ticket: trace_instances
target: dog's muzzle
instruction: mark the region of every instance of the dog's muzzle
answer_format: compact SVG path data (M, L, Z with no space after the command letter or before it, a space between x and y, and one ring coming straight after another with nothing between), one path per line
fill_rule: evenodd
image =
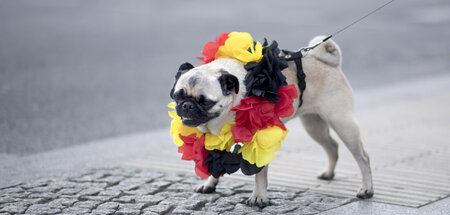
M191 127L196 127L200 125L201 124L205 123L219 115L218 113L209 113L201 108L195 101L190 100L186 100L177 105L176 109L177 113L181 118L184 125Z

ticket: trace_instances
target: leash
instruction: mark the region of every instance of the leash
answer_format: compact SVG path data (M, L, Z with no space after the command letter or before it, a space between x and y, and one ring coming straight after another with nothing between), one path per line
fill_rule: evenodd
M328 40L333 37L337 35L343 31L363 20L369 16L380 10L395 1L396 0L390 0L390 1L380 6L372 11L368 13L362 17L354 21L348 25L342 28L334 33L329 35L323 39L323 40L316 44L308 47L304 47L299 50L299 51L303 51L306 52L305 55L306 57L307 52L315 48Z
M298 108L299 107L300 108L303 102L302 98L304 93L303 93L306 88L306 82L305 80L306 76L303 70L301 59L303 57L307 55L309 51L317 47L328 40L334 36L335 36L344 31L350 27L363 20L369 16L385 7L395 1L396 0L390 0L390 1L382 5L368 13L362 17L356 20L332 34L331 34L326 37L321 41L314 45L307 47L303 47L297 51L281 50L288 55L283 56L285 60L289 61L291 60L295 62L297 69L298 86L300 91L299 102ZM301 53L304 52L304 54Z

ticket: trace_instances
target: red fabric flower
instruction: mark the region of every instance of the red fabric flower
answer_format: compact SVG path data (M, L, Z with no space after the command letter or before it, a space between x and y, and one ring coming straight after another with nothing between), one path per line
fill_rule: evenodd
M240 104L232 108L231 110L236 112L236 122L231 129L235 142L251 142L254 134L258 130L264 129L270 126L277 126L286 131L286 128L284 124L280 119L280 117L286 117L291 116L294 112L293 101L298 95L295 85L289 85L280 88L278 92L279 98L281 99L278 103L273 103L255 96L250 96L242 99Z
M286 130L284 125L279 118L279 117L275 112L275 104L270 102L267 100L263 100L255 96L251 96L241 100L241 104L236 106L231 109L236 112L236 123L232 126L231 130L234 138L236 142L250 142L255 132L260 129L264 129L268 126L276 125L285 130Z
M205 138L203 134L200 138L197 138L195 134L188 135L190 136L185 136L179 135L184 144L178 148L178 152L182 154L182 160L193 160L195 163L195 171L196 175L203 179L207 178L211 175L208 171L208 167L205 163L205 160L209 153L204 147L204 142Z
M280 117L288 117L292 115L294 113L293 100L298 97L298 93L296 88L295 85L291 84L291 85L284 86L280 88L279 87L278 94L281 100L275 104L275 111L279 116Z
M222 33L222 34L217 37L216 36L216 41L214 42L211 41L206 43L201 53L205 56L203 57L197 57L197 59L198 59L205 62L205 64L206 64L214 60L215 60L215 56L220 46L224 45L226 40L228 39L228 34L230 33Z

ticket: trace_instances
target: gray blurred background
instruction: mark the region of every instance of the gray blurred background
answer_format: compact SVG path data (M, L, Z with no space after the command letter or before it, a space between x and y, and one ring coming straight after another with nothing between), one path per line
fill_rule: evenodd
M103 139L168 127L169 121L166 105L170 101L169 92L179 65L187 61L197 65L202 63L194 58L199 56L204 44L223 32L236 31L250 32L255 40L262 41L264 37L270 40L277 40L282 49L297 49L306 45L313 36L321 34L331 34L387 1L359 0L271 1L131 1L81 0L77 1L43 0L0 0L0 155L6 156L10 155L21 156ZM335 37L343 52L343 68L355 91L382 87L386 84L448 72L450 64L450 2L442 0L397 0L393 4Z

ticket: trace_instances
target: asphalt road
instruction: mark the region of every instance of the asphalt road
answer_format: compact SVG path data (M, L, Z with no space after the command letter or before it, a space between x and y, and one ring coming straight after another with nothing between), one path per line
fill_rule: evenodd
M223 32L234 31L246 31L251 33L255 39L261 41L264 37L277 40L282 48L295 49L306 45L314 35L333 33L386 1L357 0L279 1L113 1L74 1L42 0L38 1L0 0L0 156L31 154L116 136L145 131L168 126L169 122L166 105L170 100L168 94L173 82L173 77L180 64L189 61L197 65L201 64L196 58L205 43ZM384 84L419 78L445 72L450 68L450 1L398 0L389 6L334 38L341 45L344 60L343 68L355 90L383 87Z

